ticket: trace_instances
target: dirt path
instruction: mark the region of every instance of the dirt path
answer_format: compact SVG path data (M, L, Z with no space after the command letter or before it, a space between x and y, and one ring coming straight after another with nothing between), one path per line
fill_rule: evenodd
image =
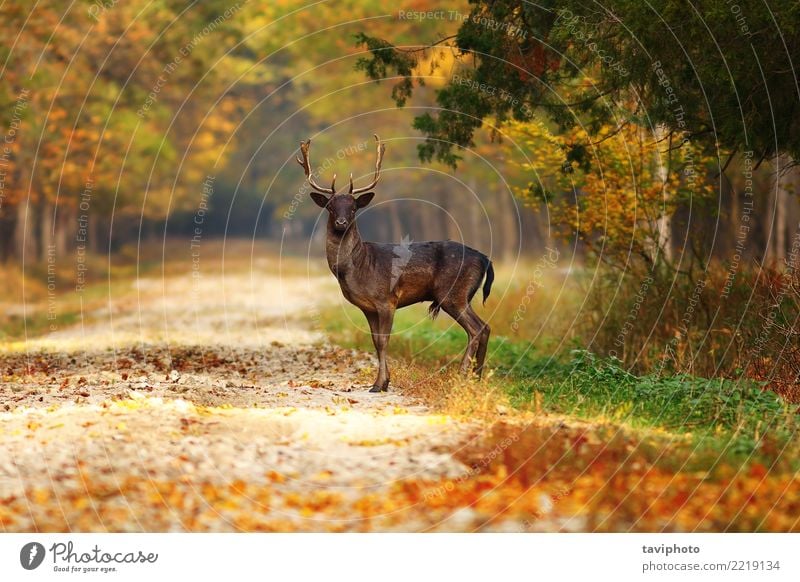
M233 274L223 277L146 279L77 326L6 349L0 358L0 522L6 530L146 531L313 530L471 530L478 517L450 505L437 512L419 500L437 496L436 484L458 479L471 471L452 454L479 434L481 426L438 415L397 392L379 395L366 393L373 371L373 356L326 345L323 336L312 328L319 297L339 298L331 278L310 279ZM409 495L408 483L418 488Z
M796 531L798 473L787 464L773 470L756 463L744 471L737 466L720 466L716 473L680 470L694 453L666 434L645 435L605 422L581 421L540 412L507 411L490 422L466 421L439 414L396 390L384 395L366 392L375 372L373 356L327 345L316 327L321 298L338 302L340 294L332 278L250 276L233 273L194 280L189 276L142 280L92 311L81 324L26 342L5 345L0 352L0 529L7 531L767 531ZM257 265L252 272L275 273L275 265ZM413 370L401 382L414 388Z

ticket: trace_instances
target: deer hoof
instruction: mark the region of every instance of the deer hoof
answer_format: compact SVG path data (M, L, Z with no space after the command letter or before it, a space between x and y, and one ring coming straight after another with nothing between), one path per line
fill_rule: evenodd
M388 382L385 386L381 386L377 384L373 385L369 391L371 393L389 392L388 391Z

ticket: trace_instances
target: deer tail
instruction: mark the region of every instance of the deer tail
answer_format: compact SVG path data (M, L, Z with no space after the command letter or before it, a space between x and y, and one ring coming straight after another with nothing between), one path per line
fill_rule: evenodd
M492 262L489 260L485 275L485 281L483 287L483 303L485 303L490 293L491 289L494 279L494 271Z

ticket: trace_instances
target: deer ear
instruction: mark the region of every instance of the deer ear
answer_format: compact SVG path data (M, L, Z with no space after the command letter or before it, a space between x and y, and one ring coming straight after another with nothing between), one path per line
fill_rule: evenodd
M330 199L323 194L316 192L310 192L310 196L317 205L323 208L326 207Z
M372 200L375 194L374 192L369 192L359 196L356 200L356 205L358 209L366 207Z

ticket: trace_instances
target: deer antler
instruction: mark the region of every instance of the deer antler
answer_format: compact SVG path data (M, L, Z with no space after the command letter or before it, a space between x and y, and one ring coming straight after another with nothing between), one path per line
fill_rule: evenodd
M379 180L382 160L385 150L385 145L381 143L379 137L375 134L374 136L377 143L377 157L375 169L375 174L372 183L365 187L354 189L352 178L352 173L350 176L350 188L349 190L352 195L360 194L373 189Z
M335 194L335 186L336 174L334 174L330 188L320 187L314 180L311 170L309 152L311 141L309 138L307 141L301 141L300 149L303 157L302 161L298 156L296 160L303 168L309 185L318 192L331 195Z

